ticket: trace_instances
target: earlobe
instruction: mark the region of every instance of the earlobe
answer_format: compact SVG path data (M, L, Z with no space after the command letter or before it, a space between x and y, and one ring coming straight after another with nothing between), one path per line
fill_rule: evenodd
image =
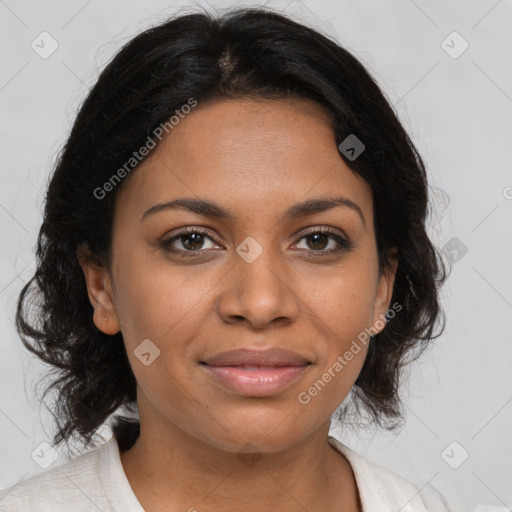
M97 328L106 334L112 335L117 333L120 329L119 321L117 316L110 278L106 267L94 262L88 247L80 246L77 250L77 258L84 274L89 300L94 309L93 320Z
M116 334L120 329L116 314L110 318L109 318L108 314L104 312L104 309L94 308L93 319L95 326L100 330L106 334L112 335Z

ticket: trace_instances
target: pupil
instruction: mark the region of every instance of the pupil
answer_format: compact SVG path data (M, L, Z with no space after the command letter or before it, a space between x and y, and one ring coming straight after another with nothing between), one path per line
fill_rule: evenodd
M193 234L186 235L185 240L193 239L196 240L192 242L192 246L191 248L189 243L185 242L184 245L190 249L195 249L200 248L201 244L200 242L202 238L203 235L196 233L191 233ZM195 244L199 244L199 247L196 247Z
M321 249L325 247L325 243L323 244L317 240L319 237L321 241L322 237L324 240L326 237L326 235L322 233L316 233L309 236L313 239L314 239L313 245L317 245L319 242L322 247L315 247L313 248Z

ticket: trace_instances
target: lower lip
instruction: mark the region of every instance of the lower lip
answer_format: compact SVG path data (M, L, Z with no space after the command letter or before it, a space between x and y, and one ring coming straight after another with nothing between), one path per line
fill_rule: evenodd
M297 380L310 365L302 366L293 366L279 367L257 370L247 370L240 366L219 366L201 365L219 382L231 390L239 394L247 396L269 396L277 393L283 390Z

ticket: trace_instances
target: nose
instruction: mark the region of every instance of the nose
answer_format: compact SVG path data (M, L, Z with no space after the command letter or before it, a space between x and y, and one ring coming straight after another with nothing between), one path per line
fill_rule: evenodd
M269 249L263 251L255 260L249 263L237 254L235 257L234 266L223 281L224 287L217 300L218 313L226 323L247 323L252 329L261 330L275 327L279 324L289 324L296 320L300 307L300 301L296 291L297 286L296 279L300 274L292 269L287 267L285 262L277 261Z

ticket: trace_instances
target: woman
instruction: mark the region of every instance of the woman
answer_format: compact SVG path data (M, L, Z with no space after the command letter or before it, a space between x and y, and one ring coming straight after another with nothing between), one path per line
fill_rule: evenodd
M402 511L447 510L440 495L428 486L421 489L362 457L328 434L332 419L348 421L350 411L391 429L401 417L398 389L401 368L441 333L434 330L442 314L438 294L446 275L442 260L425 232L428 187L424 163L373 78L349 52L316 31L267 9L235 9L218 17L202 13L179 16L140 34L122 49L102 73L81 108L49 184L43 223L38 241L36 274L20 294L16 324L26 347L60 372L50 388L58 391L55 444L77 437L91 447L96 431L106 423L112 424L114 436L100 447L5 490L0 495L0 510L116 510L146 512L165 510ZM30 324L28 305L31 292L38 292L38 323ZM121 407L135 414L134 418L115 414Z

